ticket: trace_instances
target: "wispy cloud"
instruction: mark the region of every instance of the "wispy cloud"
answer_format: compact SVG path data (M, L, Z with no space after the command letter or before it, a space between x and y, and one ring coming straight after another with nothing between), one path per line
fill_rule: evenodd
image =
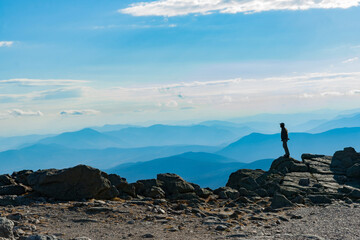
M7 113L12 116L16 117L29 116L43 116L44 114L40 111L25 110L17 109L11 109L13 110L9 110Z
M78 98L82 96L83 94L83 90L87 88L77 87L64 87L62 88L57 88L48 90L40 91L34 91L26 93L20 94L16 94L12 93L8 94L0 94L0 104L4 103L27 102L35 101L54 100L59 100L73 98Z
M346 60L341 63L345 64L352 63L358 61L359 59L359 57L353 57L355 58L351 58Z
M88 82L89 81L79 80L59 79L36 79L20 78L16 78L18 79L14 79L0 80L0 85L3 84L14 84L22 86L65 86L78 85L83 84Z
M160 28L174 28L178 26L175 24L131 24L129 25L101 25L92 27L93 30L103 30L120 29L141 29Z
M318 8L322 9L341 8L348 8L360 5L360 0L282 0L200 0L196 1L192 0L155 0L157 1L135 3L124 9L120 9L119 12L136 16L165 16L169 17L192 14L210 14L218 12L219 13L251 13L275 10L305 10Z
M60 112L59 115L64 116L74 116L91 115L96 115L100 113L101 112L96 110L90 109L85 109L81 110L65 110Z
M0 41L0 47L8 47L12 46L14 42L12 41Z

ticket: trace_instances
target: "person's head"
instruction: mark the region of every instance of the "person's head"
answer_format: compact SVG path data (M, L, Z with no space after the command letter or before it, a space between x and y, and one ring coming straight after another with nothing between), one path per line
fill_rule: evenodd
M285 123L280 123L280 127L283 128L285 127Z

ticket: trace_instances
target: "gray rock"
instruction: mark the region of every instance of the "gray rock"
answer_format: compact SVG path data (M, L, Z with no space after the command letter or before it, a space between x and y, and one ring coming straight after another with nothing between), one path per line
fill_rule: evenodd
M77 237L72 240L92 240L90 238L86 237Z
M348 147L350 148L344 148L344 150L342 151L337 151L334 155L331 164L331 168L336 169L346 169L352 166L356 163L359 163L360 161L360 155L356 152L354 148Z
M0 195L20 195L25 194L25 193L30 191L32 189L21 184L17 184L19 185L14 185L0 186Z
M2 175L0 175L0 186L14 185L15 183L15 182L11 177L10 175L6 174Z
M292 201L294 203L300 204L304 204L305 202L305 200L303 196L299 195L295 197Z
M159 174L157 175L157 179L159 182L160 187L164 190L167 196L171 195L195 192L195 191L194 187L179 176L175 174L167 173L165 174Z
M25 196L7 195L5 196L0 196L0 206L7 206L11 205L15 206L20 205L26 205L34 201L32 199Z
M218 231L225 231L227 228L227 226L223 225L220 225L216 226L215 230Z
M360 163L355 163L354 165L347 169L346 175L351 178L360 178Z
M267 191L265 189L261 188L257 189L254 191L258 196L263 197L267 197L269 195Z
M227 183L226 186L235 189L239 190L237 189L243 188L247 190L253 191L259 188L259 185L256 180L256 179L266 172L262 170L259 170L241 169L231 174Z
M215 190L214 189L214 194L218 195L220 199L237 199L240 195L238 191L230 187L221 187Z
M27 186L29 185L28 180L27 182L27 177L34 172L31 170L23 170L18 172L13 172L13 174L11 175L13 179L15 179L16 182L19 183L23 184Z
M354 199L360 199L360 190L358 189L352 189L354 190L350 190L351 192L347 195L351 198Z
M281 157L275 160L274 160L270 168L270 170L274 170L278 171L282 173L293 172L304 172L308 171L308 167L303 163L291 158L290 158Z
M165 197L165 193L161 188L157 186L153 186L149 191L146 196L156 199L161 199Z
M142 238L154 238L155 236L151 234L147 233L149 234L146 234L142 235Z
M212 194L213 194L212 190L208 188L202 188L198 185L193 183L189 183L194 187L195 191L195 192L199 197L204 198L206 198L210 196Z
M322 195L311 195L307 196L310 200L312 203L317 204L328 204L332 203L332 201L328 196Z
M29 175L27 180L34 190L45 196L61 200L74 200L94 198L99 199L110 199L116 197L119 193L115 187L111 185L110 181L107 178L107 174L100 171L100 170L84 165L78 165L78 166L71 168L59 170L53 169L37 171Z
M27 240L59 240L56 236L50 235L32 235L34 236L30 236L25 239Z
M4 217L0 217L0 237L13 239L14 237L13 231L14 227L14 222Z
M145 180L139 180L135 183L133 184L135 188L137 196L138 195L145 196L145 197L149 197L149 194L152 188L154 187L158 187L160 186L158 181L155 179L147 179Z
M113 186L115 186L119 193L119 197L121 197L125 198L129 196L134 197L136 197L136 193L135 186L128 183L126 179L119 176L120 175L114 174L109 174L108 177L109 180Z
M288 200L285 196L279 193L276 193L273 197L272 199L271 206L274 209L282 208L287 207L292 207L293 205L293 203Z
M299 180L299 185L302 186L309 186L310 184L310 179L308 178L303 178Z

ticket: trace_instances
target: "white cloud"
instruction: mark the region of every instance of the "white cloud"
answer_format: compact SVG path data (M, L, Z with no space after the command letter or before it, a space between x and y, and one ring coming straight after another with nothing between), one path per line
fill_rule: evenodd
M359 57L353 57L355 58L351 58L346 60L342 62L344 64L351 63L355 62L359 60Z
M8 47L12 46L14 42L12 41L0 41L0 47Z
M178 105L177 101L173 100L171 100L166 103L166 107L172 108L176 108Z
M13 109L8 111L8 114L15 117L30 116L43 116L43 113L40 111L35 111L27 110L29 111L18 109Z
M101 112L96 110L90 109L85 109L81 110L65 110L60 112L59 115L64 116L74 116L91 115L96 115L100 113Z
M59 79L31 79L23 78L19 78L17 79L0 80L0 84L14 84L24 86L66 86L83 84L88 82L89 81L79 80Z
M344 9L360 5L360 0L196 0L198 1L190 0L155 0L157 1L135 3L124 9L120 9L119 12L136 16L164 16L169 17L192 14L210 14L215 12L222 13L229 13L233 14L238 13L251 13L275 10L304 10L320 8L321 9L342 8Z

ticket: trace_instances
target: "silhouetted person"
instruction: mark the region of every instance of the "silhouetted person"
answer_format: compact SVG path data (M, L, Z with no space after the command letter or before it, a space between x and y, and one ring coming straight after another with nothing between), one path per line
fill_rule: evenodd
M281 140L283 143L283 147L285 151L285 153L284 157L287 157L287 159L290 155L289 150L287 144L288 140L291 140L288 137L288 132L286 128L285 129L285 125L284 123L280 123L281 131Z

